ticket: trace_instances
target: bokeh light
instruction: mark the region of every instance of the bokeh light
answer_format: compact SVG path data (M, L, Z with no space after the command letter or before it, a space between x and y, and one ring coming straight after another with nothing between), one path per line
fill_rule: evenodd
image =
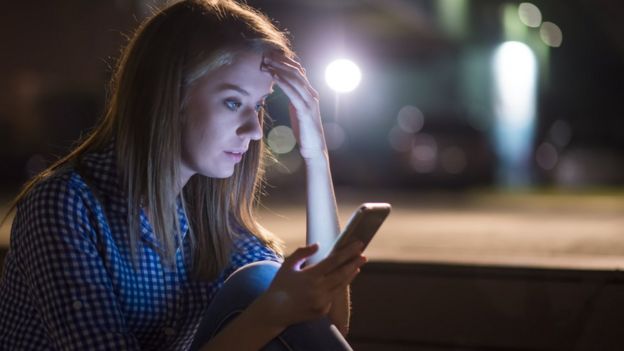
M359 67L352 61L345 59L339 59L330 63L325 70L325 78L327 83L330 88L337 92L343 93L352 91L359 85L362 76Z
M540 37L545 44L551 47L560 47L563 39L563 35L561 29L555 24L551 22L544 22L540 28Z
M406 132L398 126L394 126L388 134L388 139L389 143L393 149L399 152L405 152L410 151L412 144L412 135Z
M267 138L267 142L269 146L272 151L278 154L285 154L293 150L296 144L296 140L294 136L293 132L291 128L287 126L276 126L269 132Z
M526 26L536 28L540 26L542 22L542 16L540 11L538 7L531 3L526 2L522 3L518 6L518 14L520 19Z
M421 133L416 135L415 135L412 141L412 145L410 162L413 169L414 170L419 173L429 173L435 170L438 156L438 150L437 143L434 137L427 134Z
M342 147L346 140L346 134L343 127L339 124L334 122L327 122L322 124L323 126L327 147L330 150L336 150Z
M406 105L400 109L397 118L397 122L399 127L404 131L410 133L414 133L419 132L422 128L424 124L424 118L423 114L416 106Z
M542 142L539 146L536 151L535 159L539 167L545 170L549 170L553 169L556 165L558 160L558 153L555 147L551 144L547 142Z
M502 44L496 51L493 62L495 83L494 109L496 116L496 126L494 132L496 151L499 159L498 174L499 182L507 186L520 186L528 184L531 179L530 163L529 162L532 152L535 131L537 83L537 60L534 53L526 44L515 41L510 41Z

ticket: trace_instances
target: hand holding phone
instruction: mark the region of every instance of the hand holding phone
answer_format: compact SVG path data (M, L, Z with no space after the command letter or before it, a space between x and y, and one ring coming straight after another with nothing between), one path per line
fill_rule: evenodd
M363 203L354 213L350 219L342 232L336 240L329 253L330 254L336 250L351 243L352 242L358 240L364 243L364 248L366 248L388 215L391 209L391 205L387 203Z

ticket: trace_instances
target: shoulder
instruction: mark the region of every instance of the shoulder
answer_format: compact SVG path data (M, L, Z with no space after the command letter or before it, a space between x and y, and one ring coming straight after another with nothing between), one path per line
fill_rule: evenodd
M241 261L240 263L244 264L262 260L270 260L280 262L282 261L282 257L272 249L263 244L261 240L254 235L248 232L242 232L234 242L234 250L232 259L236 264L236 261Z
M70 211L81 204L83 200L89 197L90 190L84 181L76 171L70 165L38 181L30 190L18 205L18 211L29 212L36 209L47 209L49 214L53 209L62 209L66 211Z
M37 266L45 265L60 266L81 254L86 254L93 258L97 253L94 244L97 240L99 227L98 223L100 216L97 215L88 187L73 170L67 169L53 174L37 182L17 205L17 210L12 224L10 238L10 247L24 272L33 272L37 270Z
M16 213L11 232L12 241L17 241L26 236L30 237L34 240L45 240L53 233L64 233L75 230L83 233L88 230L90 213L94 207L92 195L87 185L73 169L68 167L58 171L38 181L18 203Z
M71 210L73 206L77 206L81 202L89 198L90 190L86 183L74 169L73 167L67 166L62 169L54 171L53 173L38 181L26 195L17 205L18 211L32 209L60 209Z

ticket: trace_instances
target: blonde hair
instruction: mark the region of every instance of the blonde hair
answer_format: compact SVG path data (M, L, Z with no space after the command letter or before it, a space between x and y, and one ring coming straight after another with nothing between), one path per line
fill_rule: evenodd
M140 236L140 212L142 207L149 207L150 221L162 249L159 253L165 264L176 267L176 238L181 239L175 192L181 153L181 128L185 118L184 109L189 89L195 81L216 68L229 63L238 53L251 51L263 53L274 49L290 57L294 56L285 34L277 29L267 17L247 5L231 1L186 0L178 2L159 11L140 26L122 53L110 86L110 96L104 117L95 129L68 154L26 183L10 207L9 214L36 184L70 165L75 165L86 152L101 150L114 138L118 172L127 197L128 224L133 261L137 264L137 241ZM261 140L251 142L249 149L231 177L226 179L214 179L199 175L191 177L179 195L188 219L193 273L194 277L208 280L216 277L228 264L236 238L243 232L249 232L278 254L282 254L282 242L258 223L255 212L263 186L265 162L270 155Z

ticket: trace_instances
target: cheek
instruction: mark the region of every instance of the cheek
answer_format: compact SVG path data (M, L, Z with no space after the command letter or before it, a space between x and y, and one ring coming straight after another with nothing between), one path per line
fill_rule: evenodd
M208 114L199 116L191 116L182 131L182 142L187 156L195 159L204 158L213 154L220 149L220 145L225 133L223 131L224 127L211 115Z
M182 127L181 137L182 139L182 143L187 149L194 144L200 139L198 133L201 129L199 128L198 119L191 117L189 117L186 122Z

